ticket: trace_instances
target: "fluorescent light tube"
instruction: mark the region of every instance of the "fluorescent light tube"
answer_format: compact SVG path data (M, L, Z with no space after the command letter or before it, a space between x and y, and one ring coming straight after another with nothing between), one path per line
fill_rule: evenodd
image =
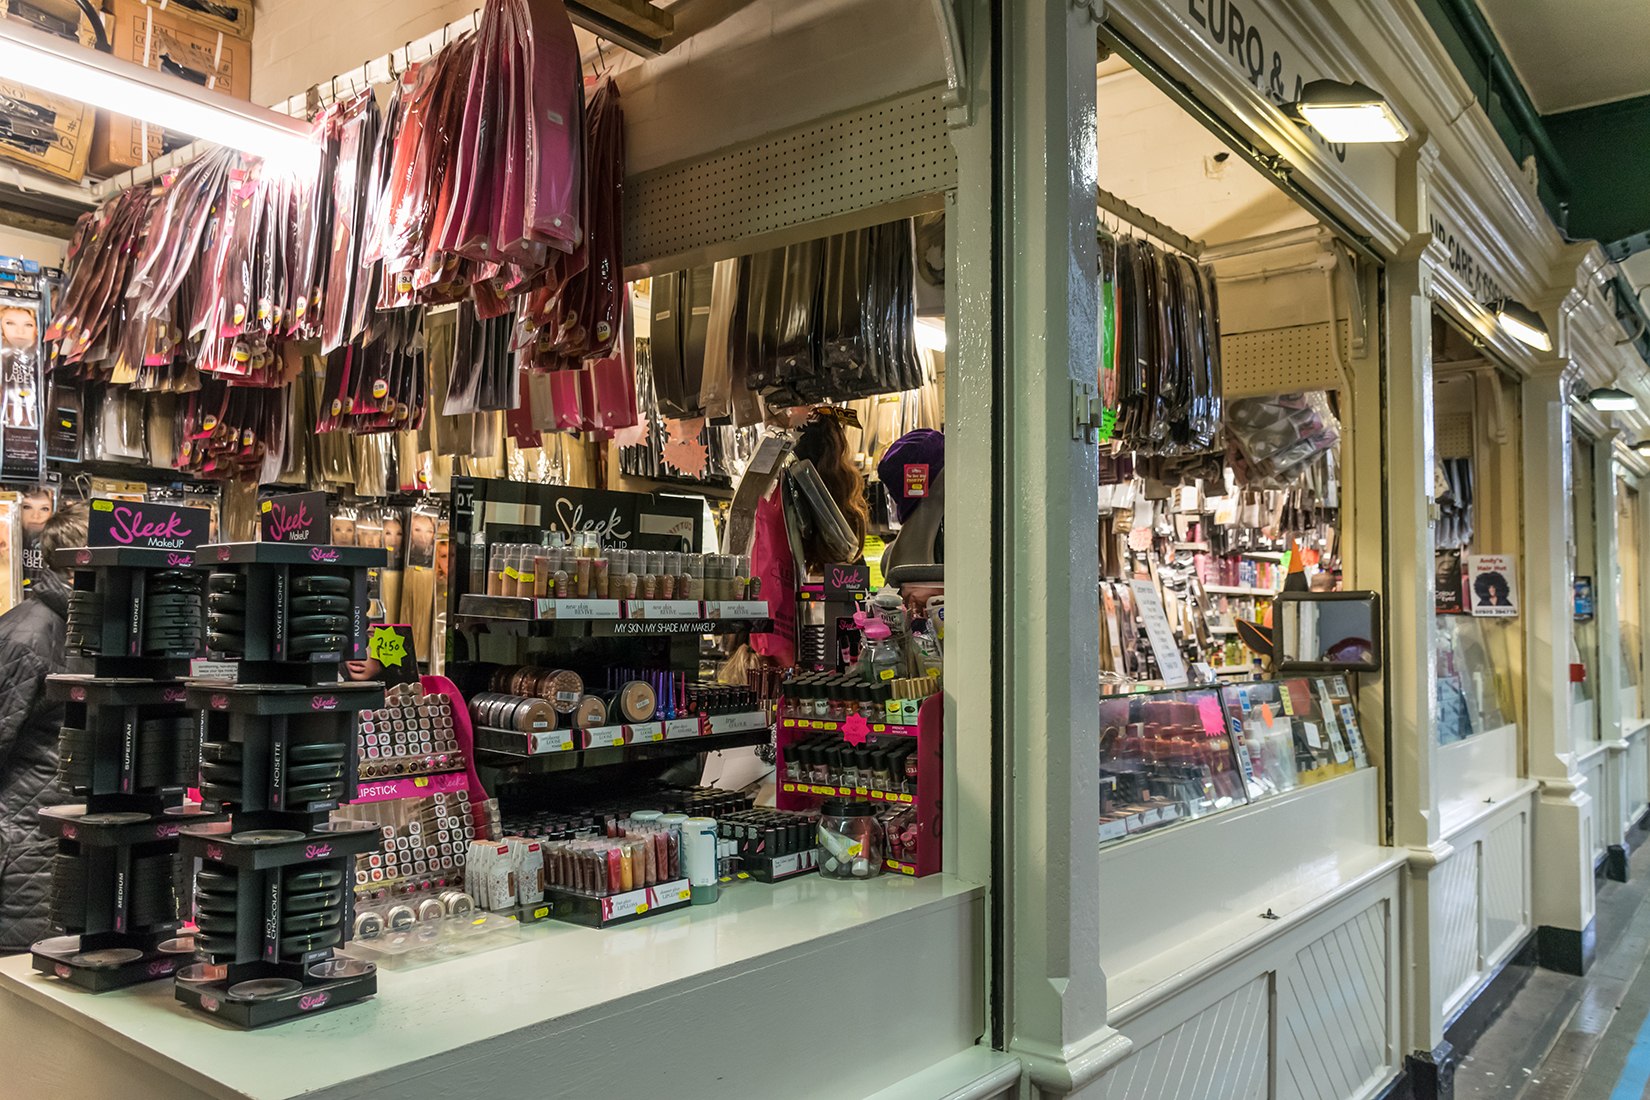
M268 159L283 161L309 154L308 124L171 76L100 53L10 20L0 20L0 69L9 79L55 94L128 115L165 128Z

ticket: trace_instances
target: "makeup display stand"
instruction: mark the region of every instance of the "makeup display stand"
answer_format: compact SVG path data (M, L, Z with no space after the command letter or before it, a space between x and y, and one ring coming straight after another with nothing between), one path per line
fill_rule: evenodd
M921 703L916 726L866 723L864 744L852 746L874 749L909 737L917 742L915 788L904 792L883 792L868 786L839 786L807 774L803 767L796 780L789 777L795 747L804 742L842 744L848 723L823 719L781 718L778 724L779 776L776 802L778 809L817 812L826 798L870 801L873 807L909 807L913 812L908 818L901 814L898 842L891 836L884 870L920 878L942 871L940 797L942 779L942 696L935 694Z
M358 794L358 711L384 705L383 684L337 680L342 661L366 658L367 569L384 564L384 551L363 548L252 543L202 547L196 559L213 570L208 580L208 625L229 615L245 617L244 644L221 682L192 682L187 705L200 717L202 797L228 812L231 820L180 829L180 852L199 861L195 875L196 961L177 973L176 999L242 1028L257 1027L349 1004L376 992L376 968L368 963L332 958L332 949L350 935L355 855L378 848L380 832L368 822L328 822L329 811ZM331 642L295 644L294 620L320 613L347 623L343 634L312 633ZM317 595L337 602L312 610Z
M65 707L60 747L60 781L84 803L46 807L38 813L42 832L57 839L51 895L51 920L66 932L31 947L34 968L96 993L170 976L188 957L193 943L178 935L177 852L180 826L217 819L198 805L185 803L185 792L196 774L198 731L186 707L186 676L199 632L199 579L186 552L111 547L61 549L54 564L72 569L71 614L74 628L65 654L75 674L48 677L47 698Z
M797 589L797 654L799 667L817 669L837 668L844 643L843 635L859 633L852 619L859 607L857 601L868 597L869 591L853 593L832 593L824 584L803 584Z
M85 547L61 549L55 554L56 567L71 569L70 621L68 663L70 671L102 678L179 679L191 674L191 660L200 653L200 594L176 591L205 579L195 568L193 552L129 547ZM168 627L193 625L193 631L176 631Z
M251 542L203 546L196 553L197 563L210 569L207 600L207 648L213 655L235 661L239 682L324 684L336 680L339 661L365 659L370 571L385 566L385 550L362 547ZM241 633L213 631L219 606L225 615L238 615L243 625ZM326 592L298 591L294 586L304 577L333 580ZM238 588L235 593L212 591L213 586Z

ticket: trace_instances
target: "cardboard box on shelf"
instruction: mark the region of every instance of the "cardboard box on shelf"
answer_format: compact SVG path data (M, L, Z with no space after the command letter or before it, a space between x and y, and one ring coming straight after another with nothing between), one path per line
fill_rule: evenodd
M165 7L136 0L111 0L113 27L109 33L116 56L244 100L250 96L251 46L246 40L202 22L176 0ZM178 135L168 146L163 128L111 111L98 109L88 162L92 174L106 176L144 164L188 139Z
M78 184L84 176L92 127L92 111L82 102L50 94L0 77L0 157Z
M89 48L94 47L96 42L95 31L88 17L73 0L0 0L0 9L10 18L65 39L74 40ZM108 18L104 16L106 28Z
M145 126L143 121L97 108L87 163L88 169L93 176L106 177L147 163L162 155L166 131L160 126Z
M170 13L183 15L193 23L249 41L252 37L254 15L253 0L170 0L164 5Z
M110 34L114 56L184 79L245 101L250 95L251 65L251 42L219 29L201 24L180 11L177 5L146 4L138 0L111 0L108 6L115 23Z

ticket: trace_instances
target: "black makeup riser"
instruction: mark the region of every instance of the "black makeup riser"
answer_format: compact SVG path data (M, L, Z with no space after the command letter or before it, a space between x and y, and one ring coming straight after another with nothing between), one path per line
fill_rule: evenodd
M50 895L50 918L60 933L31 947L34 968L96 993L167 977L187 961L194 944L180 932L180 885L184 880L177 842L181 826L221 820L207 808L185 802L185 790L195 783L199 730L187 706L186 677L198 648L201 580L191 552L121 547L60 549L53 564L71 571L66 659L72 673L47 678L47 699L64 704L64 724L60 734L60 783L84 802L46 807L38 814L43 833L57 839Z
M183 1003L240 1027L257 1027L345 1005L376 993L375 966L332 956L334 947L350 938L354 857L378 849L381 833L373 823L328 822L329 811L358 795L358 712L385 704L383 684L342 679L343 662L367 658L367 570L384 565L385 551L366 548L245 543L201 547L196 560L206 569L208 649L234 671L231 679L190 684L186 705L196 717L201 738L202 799L231 818L181 829L179 852L194 866L195 962L178 971L174 995ZM304 616L327 615L319 631L307 631Z

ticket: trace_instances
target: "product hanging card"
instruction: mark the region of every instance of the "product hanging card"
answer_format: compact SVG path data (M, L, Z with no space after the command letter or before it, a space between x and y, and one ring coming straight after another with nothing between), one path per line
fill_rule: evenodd
M1471 605L1471 615L1479 617L1516 617L1518 612L1515 559L1512 555L1468 555L1465 559L1465 582Z
M1165 684L1172 687L1188 686L1188 671L1169 624L1157 588L1149 579L1135 579L1130 581L1130 587L1134 593L1136 606L1149 643Z
M93 499L90 507L88 527L88 545L174 550L195 549L207 538L210 511L167 504Z
M323 544L332 542L331 523L325 492L307 492L273 497L260 505L260 535L263 541L308 544Z

